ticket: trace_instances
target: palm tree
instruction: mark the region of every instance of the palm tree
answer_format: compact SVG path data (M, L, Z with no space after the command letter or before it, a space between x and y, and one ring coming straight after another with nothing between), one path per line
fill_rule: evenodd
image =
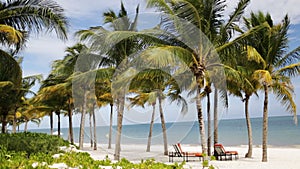
M150 152L151 144L152 134L154 122L155 114L156 98L157 100L156 92L148 92L136 91L135 94L138 94L132 98L129 98L129 99L131 103L131 107L136 106L142 106L144 109L144 105L148 102L148 104L152 106L152 113L150 122L150 126L149 131L147 145L146 152Z
M69 47L65 50L66 54L66 55L62 61L58 61L55 66L54 71L60 75L62 79L65 79L65 86L63 82L63 84L67 89L68 87L68 98L69 96L68 102L68 106L67 111L68 109L69 125L69 131L70 141L73 145L74 141L73 128L73 123L72 119L74 106L73 102L74 102L70 85L67 83L70 83L70 81L68 81L68 77L72 75L74 71L76 62L80 54L80 52L86 48L86 46L82 44L78 43L73 46Z
M69 124L69 134L70 142L74 144L73 127L72 117L74 108L73 101L71 84L72 80L68 78L73 74L75 67L76 62L78 57L79 57L81 51L86 49L87 48L83 45L78 43L71 47L69 47L65 50L66 54L64 58L61 60L55 60L53 63L51 72L47 79L43 81L43 83L41 87L41 90L39 94L41 98L48 97L52 94L52 95L56 95L61 96L60 98L64 100L58 104L61 105L60 109L56 109L57 115L59 116L60 115L59 110L65 110L68 112ZM53 128L52 126L53 120L52 111L50 111L50 119L51 133L53 132ZM49 95L48 95L43 92L48 92L51 94ZM42 99L38 99L36 100L40 100Z
M1 54L0 61L0 90L1 94L0 99L0 109L1 121L2 127L1 132L4 133L6 132L7 121L7 117L10 113L15 112L16 104L17 103L21 100L21 96L18 94L21 88L22 82L22 72L21 67L20 67L18 62L10 55L7 52L0 50L0 56ZM9 66L6 65L11 65Z
M168 154L166 126L165 125L164 115L162 107L162 100L167 97L171 99L169 100L172 102L176 101L182 105L182 113L187 113L187 104L185 100L179 95L181 91L175 79L169 73L164 71L160 69L145 69L137 74L131 81L129 89L130 91L134 91L137 95L129 100L131 100L131 105L135 105L144 106L147 101L153 108L153 110L150 123L150 127L147 146L147 152L149 152L151 143L152 131L154 121L156 100L159 104L159 109L160 115L163 134L164 148L164 154L166 155ZM167 93L163 92L168 89Z
M46 116L50 110L52 109L46 106L44 106L36 105L34 102L34 96L33 98L26 100L25 104L20 108L19 109L21 116L18 120L20 124L21 123L25 123L24 126L24 132L27 132L28 126L28 122L32 122L38 124L40 123L42 117ZM15 113L18 114L18 113L19 112Z
M169 2L170 1L148 0L148 6L159 8L159 11L165 14L163 20L166 23L165 28L178 32L177 34L181 34L181 40L187 44L191 44L190 41L194 42L193 46L200 46L200 49L189 46L180 46L178 42L173 46L171 42L170 45L166 47L170 51L176 49L177 52L181 51L189 54L190 62L186 62L189 66L195 77L198 84L198 95L203 92L200 91L204 86L205 81L204 77L208 75L208 72L211 66L222 65L219 63L210 63L209 59L215 60L210 56L216 54L211 50L213 46L218 53L241 38L247 34L245 34L230 42L229 41L232 37L233 27L236 27L235 22L239 20L249 2L248 0L244 0L240 1L236 8L229 17L230 18L224 25L223 20L223 13L225 6L225 1L218 0L198 1L181 0ZM197 103L198 120L201 139L202 150L205 154L207 151L205 137L204 123L201 103L199 99ZM186 19L199 29L202 32L194 35L188 35L183 32L195 32L195 30L182 27L182 25L178 24L178 20L172 16L176 16L185 20ZM203 45L205 39L205 43L209 41L213 44L208 44L207 46ZM198 35L199 39L195 40L195 35ZM207 39L202 36L200 35L205 35ZM196 98L200 99L200 97Z
M20 108L21 110L24 106L27 107L28 101L29 99L27 95L30 94L36 95L35 94L35 93L29 89L31 88L35 85L36 85L37 82L41 82L42 80L42 75L32 75L34 76L30 76L24 77L22 79L22 84L21 89L20 89L18 94L17 94L20 99L17 103L16 101L15 111L16 110L14 113L13 124L13 128L12 132L16 133L16 129L17 117L16 119L17 111L18 113ZM20 114L22 114L21 112Z
M250 97L254 94L258 95L256 93L259 88L258 81L252 77L252 76L254 72L257 67L257 62L247 60L247 56L242 56L244 55L240 55L235 57L237 57L237 63L235 63L235 67L233 64L232 66L236 68L236 70L240 73L241 77L240 79L229 79L229 77L227 83L229 93L230 93L241 98L241 99L244 103L244 110L246 121L248 137L248 151L245 156L247 158L251 158L252 156L252 149L253 145L252 130L251 121L249 111L249 105ZM247 52L239 52L242 53L246 53L246 55L247 55ZM243 51L243 49L240 50Z
M252 55L248 56L250 60L254 60L261 64L259 67L254 73L253 77L259 81L264 92L263 121L262 159L263 163L267 161L267 143L268 121L268 97L270 89L280 101L283 106L285 106L286 110L294 115L295 122L297 122L296 109L296 105L293 99L293 88L290 77L298 76L300 71L300 61L299 63L300 55L300 46L288 53L288 31L290 23L288 16L285 16L281 23L275 25L270 15L260 12L256 14L251 12L251 17L248 19L244 19L246 27L250 29L255 26L266 22L269 26L259 31L254 35L249 38L248 42Z
M112 137L113 112L113 107L114 103L113 102L113 98L111 92L111 83L112 75L105 80L104 81L102 77L99 78L97 77L102 75L100 74L99 73L96 77L95 87L95 91L97 99L97 103L98 107L101 107L106 105L109 104L110 108L110 121L109 128L108 145L108 149L111 149ZM111 72L112 74L114 71L114 69L112 69Z
M137 42L131 39L124 39L116 43L110 44L106 46L105 43L107 36L111 31L107 30L102 27L93 27L88 30L83 30L76 33L79 35L81 40L86 41L90 44L91 51L95 51L98 53L103 53L102 60L101 58L100 66L113 66L117 67L121 62L127 61L130 55L135 49ZM127 15L127 12L122 2L121 4L121 10L117 16L111 9L109 12L104 13L104 22L109 24L114 31L126 30L127 31L136 31L137 21L139 6L136 9L136 14L135 18L132 23ZM123 114L124 110L125 98L125 94L126 93L122 92L114 96L114 100L116 100L117 106L118 115L117 122L117 131L115 151L114 158L119 161L120 157L120 149L122 126Z
M153 111L151 120L148 140L147 151L150 151L150 147L152 134L153 122L154 124L155 107L156 99L158 99L160 116L163 135L164 149L164 154L166 155L168 154L167 137L166 128L163 110L162 107L162 100L163 100L165 96L164 97L163 91L165 90L169 75L160 70L152 70L148 69L143 71L136 75L136 76L132 81L130 89L139 89L139 90L147 92L146 96L148 96L147 101L144 97L140 98L142 100L138 100L138 101L143 103L142 105L146 104L142 102L150 101L153 107ZM139 97L140 96L136 96L133 100L133 101L139 99Z

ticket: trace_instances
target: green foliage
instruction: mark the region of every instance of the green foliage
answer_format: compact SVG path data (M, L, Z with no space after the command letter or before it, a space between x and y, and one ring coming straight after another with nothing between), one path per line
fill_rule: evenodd
M135 164L131 162L124 158L118 162L113 164L113 168L117 168L117 166L121 166L124 169L133 169L131 168L140 169L182 169L184 164L185 164L184 162L180 164L176 163L171 165L168 165L163 163L157 162L153 159L142 160L141 163Z
M0 134L0 168L8 169L13 168L31 168L48 169L48 166L57 163L63 163L70 167L74 168L78 167L83 168L99 168L99 166L111 166L116 169L118 165L124 169L133 169L131 168L140 169L182 169L185 163L168 165L163 163L157 162L153 159L143 160L139 163L133 163L124 158L118 162L114 163L107 157L103 160L94 160L88 153L84 152L66 152L60 153L60 157L54 159L53 155L60 152L59 147L69 145L69 143L58 137L45 134L41 133L19 133L15 134Z
M54 154L60 152L59 147L62 146L68 146L69 144L68 142L59 137L55 136L48 135L44 133L34 133L24 132L26 133L5 134L0 134L0 145L8 150L6 151L22 152L26 153L28 157L32 154L41 153L50 154Z
M100 166L100 161L94 160L92 159L88 153L84 152L77 153L75 152L69 152L60 156L59 158L55 159L55 163L59 163L63 162L64 163L70 167L76 167L80 166L83 168L98 168L99 164Z

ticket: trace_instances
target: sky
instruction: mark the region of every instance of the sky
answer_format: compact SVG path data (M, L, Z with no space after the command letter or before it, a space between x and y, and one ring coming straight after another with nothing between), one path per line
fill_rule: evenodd
M89 27L102 25L103 21L102 14L112 8L117 13L120 8L120 0L112 0L108 1L102 0L64 0L62 1L56 1L65 9L65 13L69 20L69 39L65 41L58 40L55 35L50 33L33 36L28 40L27 47L19 54L25 58L22 65L24 76L39 74L43 74L45 79L51 70L51 65L54 60L61 59L65 56L64 52L67 47L71 46L77 42L74 32L83 29L88 29ZM300 45L300 12L299 8L300 4L300 0L252 0L246 11L247 16L251 11L255 12L259 10L270 13L275 23L280 22L287 13L291 19L290 36L290 43L291 49ZM123 0L128 13L134 16L135 8L140 3L140 18L139 25L145 27L156 24L157 17L153 17L153 9L147 9L144 0ZM179 113L179 107L166 101L164 105L164 109L166 113L166 121L190 121L196 119L196 113L195 106L191 105L187 114L183 115ZM239 98L230 98L229 109L222 108L220 115L220 119L235 118L244 118L243 109L243 104ZM134 108L132 109L127 109L127 113L125 116L125 123L129 123L140 122L145 123L149 121L151 109ZM251 117L262 117L262 95L259 97L252 97L250 104L250 109ZM270 100L269 113L272 116L278 116L289 115L272 96ZM98 111L101 116L97 116L98 120L98 125L108 125L108 119L109 109L105 108ZM300 78L294 79L295 95L296 103L300 109ZM238 0L228 0L227 3L226 14L230 13ZM42 128L49 127L48 120L46 117L39 126ZM79 125L80 118L78 115L74 120L75 127ZM68 124L67 119L63 119L62 127L67 127ZM30 124L31 127L36 127L36 124ZM157 115L156 122L160 121Z

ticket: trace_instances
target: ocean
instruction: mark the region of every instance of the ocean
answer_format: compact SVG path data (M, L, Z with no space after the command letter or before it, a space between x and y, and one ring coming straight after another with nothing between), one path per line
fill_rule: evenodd
M295 124L292 116L282 116L278 117L269 117L268 134L268 144L276 146L295 146L300 145L300 126ZM228 146L232 146L247 145L247 128L245 119L223 119L218 122L219 142ZM177 122L175 123L166 123L168 144L173 144L178 142L186 144L200 144L199 127L197 122ZM147 140L150 126L149 124L138 124L134 125L123 125L121 143L124 144L147 144ZM253 145L261 145L262 139L262 118L253 118L251 119L253 134ZM100 144L107 144L108 140L109 126L97 126L97 142ZM152 138L152 144L163 144L161 124L154 124ZM74 127L74 141L79 143L79 127ZM85 143L89 143L90 141L89 127L85 127ZM30 132L35 132L50 133L50 129L31 129ZM68 136L68 128L62 128L61 131L63 133L62 137L67 140ZM112 144L115 140L116 126L113 126L113 131ZM212 141L213 139L213 130L212 132Z

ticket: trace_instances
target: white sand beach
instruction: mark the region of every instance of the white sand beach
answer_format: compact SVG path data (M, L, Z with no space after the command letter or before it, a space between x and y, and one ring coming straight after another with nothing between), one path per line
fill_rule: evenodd
M253 148L253 158L244 158L244 156L247 151L247 146L231 147L226 147L225 145L226 150L231 150L238 151L239 155L239 159L230 161L211 161L210 164L217 168L222 169L300 169L300 147L268 147L268 162L261 162L261 156L262 148L258 147ZM169 164L168 157L163 155L163 145L151 145L151 152L146 152L146 145L134 144L136 145L122 145L121 157L123 157L133 162L139 162L143 159L153 158L157 161ZM114 144L112 149L107 149L107 145L102 144L98 146L98 150L95 151L89 148L89 144L85 144L84 151L88 152L94 159L99 160L105 159L106 155L111 159L113 159L114 149ZM187 162L185 168L202 168L201 162L197 161L190 161L192 162ZM194 152L198 150L200 151L200 147L193 145L183 145L184 152L191 150ZM183 158L174 158L174 162L181 162ZM169 151L174 151L171 145L169 147Z

